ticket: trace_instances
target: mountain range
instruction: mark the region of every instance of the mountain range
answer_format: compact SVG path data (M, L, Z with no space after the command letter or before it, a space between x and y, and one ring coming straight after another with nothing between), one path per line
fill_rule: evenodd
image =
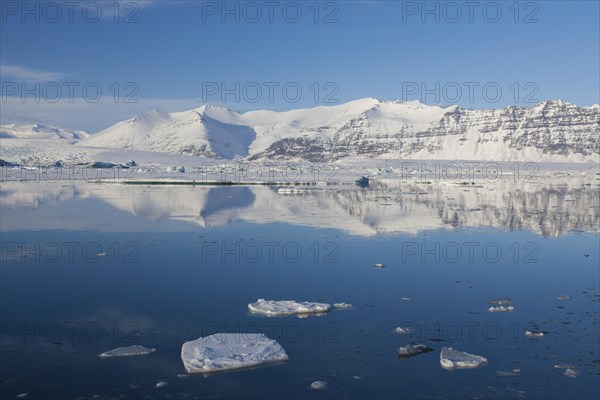
M261 110L239 113L226 108L206 105L188 111L169 113L156 109L135 116L92 135L74 132L65 135L78 146L84 147L128 149L196 156L228 160L234 159L327 162L348 159L409 159L476 160L554 162L600 162L600 106L581 107L561 100L547 101L532 107L511 106L500 109L472 110L457 106L443 107L428 105L418 102L385 101L368 98L333 106L325 106L280 112ZM23 137L23 133L16 135L17 126L2 125L2 138ZM53 134L60 136L60 130Z

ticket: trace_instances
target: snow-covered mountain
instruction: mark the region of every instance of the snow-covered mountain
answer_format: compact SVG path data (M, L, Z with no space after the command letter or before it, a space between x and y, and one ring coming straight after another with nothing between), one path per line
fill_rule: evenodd
M383 101L369 98L338 105L278 112L263 110L239 113L220 107L205 106L185 112L171 113L153 110L112 126L79 142L81 146L137 149L226 159L245 158L252 160L300 160L323 162L350 158L413 159L434 159L555 161L582 162L599 161L600 129L600 106L581 107L559 100L545 102L530 108L511 106L503 109L471 110L455 106L444 108L422 104L418 102Z
M2 124L0 127L0 138L11 139L28 139L51 140L65 140L70 142L74 142L91 136L87 132L75 130L69 130L46 125L36 124Z
M218 109L213 111L210 106L204 106L189 111L174 113L167 113L157 109L135 116L129 120L123 121L96 134L86 140L79 142L84 146L141 150L230 159L248 156L248 147L256 137L252 128L241 123L228 123L229 120L237 121L237 114L226 109Z

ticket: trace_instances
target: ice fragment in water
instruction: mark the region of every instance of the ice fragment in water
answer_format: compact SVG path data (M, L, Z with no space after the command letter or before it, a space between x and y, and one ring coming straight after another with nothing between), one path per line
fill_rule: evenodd
M154 352L156 350L153 348L147 348L143 346L135 345L134 346L124 347L119 348L105 352L99 355L100 358L123 357L130 356L135 356L146 355Z
M316 390L322 390L326 388L328 384L326 382L317 380L318 381L314 381L310 386L311 389Z
M164 381L159 381L161 382L156 383L155 387L157 388L161 388L167 386L168 384L168 383Z
M223 333L218 333L184 343L181 350L181 358L188 373L206 373L239 369L254 367L271 363L287 361L289 357L279 343L261 334Z
M408 357L428 352L433 351L433 349L425 345L421 344L409 344L409 345L402 347L401 346L398 350L398 354L402 357Z
M380 269L384 268L385 266L384 264L380 263L377 263L373 264L373 267Z
M251 312L263 314L270 316L283 316L290 315L313 314L321 314L329 312L331 309L331 305L326 303L306 302L297 302L292 300L276 301L258 299L256 302L248 304L248 307Z
M543 332L531 331L526 331L525 334L526 337L539 338L540 338L544 336L544 334Z
M489 307L488 310L490 312L510 312L514 311L514 307L512 306L506 306L508 307L502 306L496 306L498 307L491 306L493 307Z
M495 299L492 299L487 302L488 304L501 305L507 306L508 305L512 305L512 300L509 298L499 298Z
M346 303L335 303L332 305L332 309L348 309L353 307L352 304Z
M395 330L396 333L401 334L406 334L410 332L411 330L410 328L406 327L407 328L401 327L396 327Z
M579 371L573 368L568 368L561 371L562 376L563 375L571 378L575 378L579 375Z
M570 300L571 298L571 296L565 295L560 295L558 298L558 300Z
M442 367L446 369L463 368L475 368L487 363L487 359L483 357L452 349L451 347L443 347L440 353L440 363Z
M510 377L519 376L520 374L520 369L514 369L511 371L496 371L496 376L499 377Z

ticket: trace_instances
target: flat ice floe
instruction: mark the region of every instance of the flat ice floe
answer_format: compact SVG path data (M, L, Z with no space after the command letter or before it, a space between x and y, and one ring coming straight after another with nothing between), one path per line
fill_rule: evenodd
M270 339L262 334L222 333L215 334L184 343L181 350L181 358L188 373L208 373L249 368L288 360L287 354L277 341Z
M402 347L399 348L398 351L399 356L403 357L409 357L428 352L433 351L433 349L425 345L421 344L409 344L409 345Z
M442 367L446 369L465 368L476 368L487 363L487 359L484 357L452 349L451 347L443 347L440 353L440 363Z
M512 306L506 306L508 307L502 306L496 306L498 307L491 306L493 307L489 307L488 310L490 312L510 312L514 311L514 307Z
M298 302L291 300L275 301L262 299L258 299L256 302L248 304L249 310L254 313L264 314L270 316L304 315L307 314L323 314L328 312L332 309L331 305L326 303L306 302Z
M98 356L101 358L123 357L132 356L137 356L146 355L155 352L155 348L147 348L143 346L133 345L133 346L117 348L103 353Z
M349 309L353 307L352 304L341 302L343 303L335 303L332 305L332 309Z

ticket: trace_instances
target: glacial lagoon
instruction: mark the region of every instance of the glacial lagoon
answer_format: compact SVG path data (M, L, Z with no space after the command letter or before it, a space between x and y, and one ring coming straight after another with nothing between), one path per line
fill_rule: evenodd
M492 183L406 182L393 177L374 179L366 189L350 184L302 187L287 192L271 186L156 186L85 182L4 181L0 184L2 249L0 289L2 398L12 398L27 393L27 398L333 398L490 398L494 399L597 398L600 361L599 317L600 301L600 195L596 173L549 173L536 184L505 179ZM182 343L217 333L261 334L280 343L289 360L257 368L207 376L187 373L181 358ZM352 309L334 310L323 315L271 317L250 312L247 305L260 299L352 304ZM440 353L444 346L487 358L487 363L477 368L448 370L440 366ZM157 351L141 356L101 358L100 353L127 346L143 346ZM434 350L411 357L399 357L398 348L421 343ZM494 299L511 299L512 311L490 312Z

